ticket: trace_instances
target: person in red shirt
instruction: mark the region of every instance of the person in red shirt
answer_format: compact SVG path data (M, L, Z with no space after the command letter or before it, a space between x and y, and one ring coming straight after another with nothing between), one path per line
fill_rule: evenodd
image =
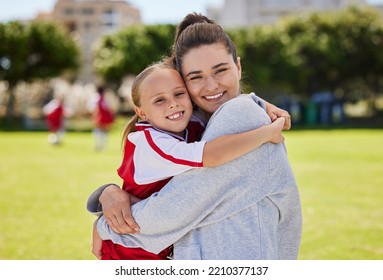
M113 112L109 106L105 97L105 88L102 86L97 86L97 94L98 94L97 98L91 101L89 107L93 114L93 121L94 127L93 132L95 140L95 150L101 150L105 149L107 140L107 135L114 121L115 117Z
M118 174L123 180L123 189L131 194L134 201L144 199L157 192L174 176L194 168L217 166L242 156L266 142L280 143L284 139L281 133L285 120L281 118L269 125L243 133L223 136L208 142L200 140L205 127L203 121L199 116L199 112L194 109L184 82L179 72L170 63L166 61L149 66L137 76L132 86L132 97L135 108L135 115L128 123L123 133L124 149L124 155L122 163L118 170ZM171 258L171 247L164 250L158 254L151 253L141 248L128 248L114 243L110 240L102 240L94 228L93 243L101 244L100 258L104 260L109 259L159 260Z
M49 143L56 145L61 144L64 133L64 102L62 97L53 98L53 99L43 107L43 112L45 116L46 122L47 127L50 132L48 139Z

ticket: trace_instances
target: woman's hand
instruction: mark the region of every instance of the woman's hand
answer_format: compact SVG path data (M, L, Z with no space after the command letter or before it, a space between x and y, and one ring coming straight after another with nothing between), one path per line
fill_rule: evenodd
M270 103L266 102L265 101L266 107L266 111L273 123L276 120L280 117L281 117L285 118L285 122L283 128L283 130L289 130L291 127L291 118L290 113Z
M117 233L124 234L133 234L139 232L139 227L133 218L131 214L131 198L129 194L121 189L114 186L108 186L102 193L99 199L101 204L102 204L103 214L107 222L111 229Z

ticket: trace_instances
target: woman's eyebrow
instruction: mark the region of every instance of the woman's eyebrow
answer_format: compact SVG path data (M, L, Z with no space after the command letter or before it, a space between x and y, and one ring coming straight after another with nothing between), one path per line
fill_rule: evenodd
M225 63L220 63L212 67L213 70L225 65L228 65L228 63L224 62Z
M186 78L191 75L199 74L203 72L200 70L195 70L197 71L192 71L188 73L185 77Z

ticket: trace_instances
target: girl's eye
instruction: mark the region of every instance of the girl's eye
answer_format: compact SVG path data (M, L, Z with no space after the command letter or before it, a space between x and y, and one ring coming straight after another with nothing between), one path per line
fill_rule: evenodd
M179 97L185 94L185 92L179 92L174 95L177 97Z
M154 102L155 104L159 104L163 102L164 102L164 98L158 98L160 99L156 99Z

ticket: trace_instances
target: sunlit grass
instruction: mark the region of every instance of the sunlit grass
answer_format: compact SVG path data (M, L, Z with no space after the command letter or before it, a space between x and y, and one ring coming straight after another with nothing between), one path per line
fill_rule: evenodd
M110 135L107 151L97 153L93 149L93 139L91 133L70 132L66 134L64 145L54 148L47 143L47 132L0 132L0 259L95 259L90 252L90 235L91 225L94 219L85 209L85 203L89 194L99 185L108 182L121 182L115 172L121 160L120 139L120 129L116 129ZM285 133L289 156L293 168L300 188L304 219L302 244L299 259L383 259L383 130L324 130L322 131L290 131Z
M327 130L323 131L311 131L293 132L286 134L289 157L295 172L299 184L303 209L304 227L300 259L383 259L383 162L383 130Z
M102 183L111 182L120 182L115 171L121 159L120 154L119 135L115 133L110 136L108 148L105 152L94 152L93 147L93 141L91 133L67 133L63 146L53 147L46 142L47 133L34 132L36 133L0 133L0 140L1 151L0 176L1 180L0 213L1 232L0 237L0 259L91 259L90 248L90 233L93 217L85 211L85 202L90 192Z

